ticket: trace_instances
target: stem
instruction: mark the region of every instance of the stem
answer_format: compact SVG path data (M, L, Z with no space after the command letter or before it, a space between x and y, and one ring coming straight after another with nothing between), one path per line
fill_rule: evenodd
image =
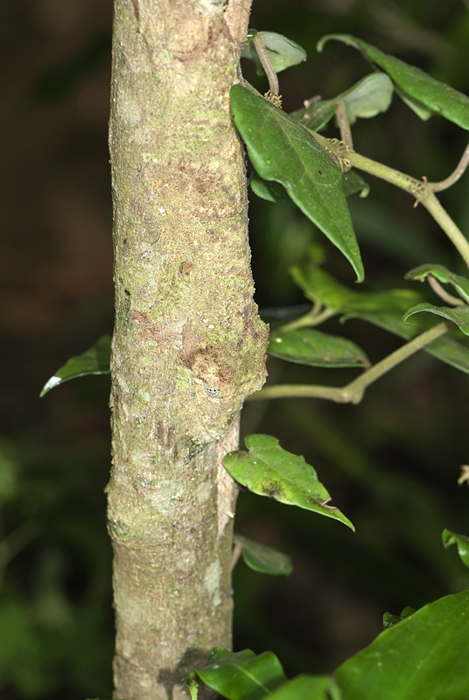
M340 132L342 141L345 143L348 148L353 149L353 143L351 130L346 111L345 103L341 100L339 100L336 114L339 125Z
M449 326L446 322L442 322L417 336L381 361L376 364L346 386L342 391L351 403L359 403L362 398L366 388L390 370L415 353L448 331Z
M300 329L306 327L315 327L338 313L337 310L331 308L327 308L321 311L315 305L313 308L301 317L283 325L275 331L278 333Z
M257 400L277 398L290 398L295 397L328 399L338 403L349 403L358 404L363 397L366 388L390 370L415 353L445 333L450 328L446 322L441 322L413 339L364 372L357 378L342 388L338 387L299 385L281 385L266 387L248 397L248 400Z
M279 84L277 76L269 57L267 50L260 35L256 34L253 38L252 41L257 52L259 59L268 79L270 91L272 95L279 95Z
M444 180L437 183L428 183L433 191L433 192L437 192L442 191L448 188L458 181L465 171L469 164L469 144L468 144L457 166L451 175Z
M382 179L406 191L413 196L423 205L446 234L458 251L469 268L469 242L439 202L434 193L434 186L424 180L422 181L361 155L352 150L348 150L347 159L350 165ZM315 132L311 132L314 137L329 153L333 153L336 159L341 160L341 148L343 144L334 142L321 136ZM457 169L461 167L461 162Z
M440 203L431 190L428 195L422 201L422 203L446 234L458 251L469 268L469 242Z
M427 276L427 280L434 292L444 301L454 306L461 306L465 304L461 299L450 294L442 287L438 281L432 274Z

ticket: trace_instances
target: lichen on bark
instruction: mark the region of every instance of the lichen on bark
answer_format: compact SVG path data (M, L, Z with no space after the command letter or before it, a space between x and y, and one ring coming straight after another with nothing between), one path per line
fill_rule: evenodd
M264 384L267 332L254 303L247 230L246 180L242 151L229 115L229 89L236 80L236 68L247 26L250 0L115 0L110 141L113 186L116 316L112 355L113 467L108 492L108 522L114 548L114 583L117 632L115 666L116 697L138 700L178 697L180 678L195 661L203 659L213 645L230 645L231 611L230 563L232 519L237 489L221 465L223 454L237 448L239 411L245 398Z

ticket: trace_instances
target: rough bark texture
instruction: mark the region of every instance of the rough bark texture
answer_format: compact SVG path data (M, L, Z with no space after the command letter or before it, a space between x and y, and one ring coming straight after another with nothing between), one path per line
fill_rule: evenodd
M115 0L110 147L113 179L116 316L112 358L113 466L108 492L108 523L114 549L114 584L116 621L115 696L127 700L154 700L186 696L179 680L215 646L230 646L232 608L230 574L232 522L236 488L220 463L225 453L237 448L239 411L246 396L263 385L266 332L254 304L247 231L247 204L243 155L229 116L229 88L236 80L236 68L247 26L251 0Z

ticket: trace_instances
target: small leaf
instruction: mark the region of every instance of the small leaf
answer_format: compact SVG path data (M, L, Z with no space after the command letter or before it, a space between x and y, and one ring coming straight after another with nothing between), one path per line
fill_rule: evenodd
M415 609L410 606L406 606L403 610L400 615L394 615L390 613L384 613L383 618L383 628L386 629L393 626L415 612Z
M370 118L375 116L380 113L387 111L392 101L393 89L393 83L385 73L376 72L365 77L347 91L336 97L344 102L349 123L353 125L358 118Z
M358 118L371 118L388 109L392 101L393 83L385 73L376 72L362 79L348 90L329 100L316 101L290 114L294 119L299 121L310 130L317 131L324 127L336 112L340 101L344 103L348 120L353 125Z
M217 647L213 649L205 666L200 669L193 671L185 682L188 686L193 682L193 678L197 677L209 687L230 700L260 700L270 694L287 680L282 667L277 657L271 652L265 652L257 656L250 650L233 653L225 649Z
M293 41L282 35L274 32L249 30L250 32L249 42L244 46L241 57L253 60L258 68L258 75L263 73L252 39L255 35L259 36L262 40L276 74L291 66L296 65L306 60L307 55L303 48Z
M463 300L469 303L469 279L451 272L444 266L437 264L424 264L409 271L405 276L406 279L413 280L424 281L428 275L431 275L440 282L450 284L454 287Z
M436 80L423 71L381 51L375 47L362 40L348 34L332 34L322 38L317 47L321 52L326 42L332 39L340 41L357 49L367 58L387 73L400 89L402 96L409 98L409 102L418 102L434 114L439 114L465 129L469 129L469 98L446 84Z
M39 396L42 397L53 388L69 380L79 377L90 375L110 374L110 359L111 335L105 335L98 340L95 345L90 348L80 355L71 358L46 382Z
M469 697L469 674L467 668L467 641L469 637L469 590L458 594L445 597L425 606L381 633L370 645L340 666L333 675L339 689L338 697L344 700L429 700L433 698L440 700L462 700Z
M247 566L257 572L272 575L290 575L293 569L291 558L287 555L271 547L257 543L239 535L235 534L233 538L235 543L240 546L243 559Z
M361 366L368 367L370 363L365 353L354 343L350 340L311 329L300 329L278 333L273 333L269 339L268 354L275 356L290 362L319 367L340 368Z
M404 315L403 320L407 321L409 317L417 313L426 312L440 316L455 323L465 335L469 335L469 306L447 307L441 307L428 303L421 303L408 310Z
M358 281L362 281L364 277L363 267L342 184L342 174L340 170L313 137L309 130L300 125L284 112L263 98L256 95L239 85L234 85L231 89L232 112L236 126L246 144L249 156L258 174L266 180L281 182L294 202L323 232L341 251L350 262L356 273Z
M313 131L318 131L325 126L336 113L338 106L338 102L334 99L322 101L313 99L309 105L302 108L291 113L291 117L296 120L301 122L302 125Z
M229 453L223 460L224 466L236 481L256 494L271 497L283 503L300 507L340 521L354 530L354 526L337 508L327 505L330 500L329 493L319 481L313 467L306 463L303 457L294 455L281 448L277 439L271 436L259 434L246 436L245 441L248 452L242 450Z
M458 553L464 565L469 568L469 537L464 535L457 534L447 529L445 529L442 534L442 539L445 549L454 544L457 544Z
M304 675L300 675L286 683L276 690L269 698L269 700L329 700L331 696L327 693L334 684L330 676L324 675L318 676Z
M285 189L280 183L272 181L267 181L261 178L257 173L253 173L250 182L251 189L257 196L264 200L289 206L295 206Z
M354 170L351 170L343 174L342 183L345 195L349 197L350 195L358 193L360 198L364 198L368 196L370 188L366 181Z

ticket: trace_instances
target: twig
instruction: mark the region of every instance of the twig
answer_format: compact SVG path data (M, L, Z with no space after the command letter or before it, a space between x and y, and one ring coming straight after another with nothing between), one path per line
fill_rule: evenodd
M268 79L269 83L270 93L275 96L279 96L279 84L277 76L269 57L261 36L257 33L252 40L260 61Z
M468 144L457 166L451 175L444 180L437 183L429 183L429 185L434 192L442 191L448 188L458 181L465 171L469 164L469 144Z
M430 274L427 276L427 280L435 293L444 301L454 306L460 306L465 304L461 299L450 294L442 287L438 281L433 275Z

